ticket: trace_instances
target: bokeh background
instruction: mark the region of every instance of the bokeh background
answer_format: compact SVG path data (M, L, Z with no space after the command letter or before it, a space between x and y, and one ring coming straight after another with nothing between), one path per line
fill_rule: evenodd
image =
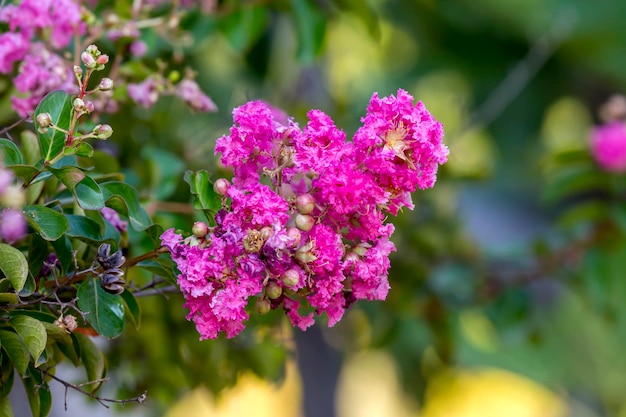
M104 162L124 171L127 180L139 189L156 222L189 231L194 216L183 209L191 197L182 176L185 169L209 169L216 177L227 176L212 154L215 141L232 125L231 109L253 99L262 99L285 110L304 126L309 108L323 109L350 135L358 128L371 94L392 95L401 87L416 97L444 124L450 157L433 189L415 193L416 210L403 212L397 219L389 298L385 302L359 303L331 330L320 324L305 333L289 328L278 314L256 320L235 340L199 341L192 323L185 322L181 296L171 294L141 299L143 314L141 330L127 329L122 337L106 344L110 380L104 394L133 397L147 388L149 400L146 405L106 410L96 405L86 405L91 415L163 416L228 416L361 417L378 416L471 417L585 417L626 417L626 260L624 176L602 172L588 155L589 132L598 121L597 110L607 98L626 89L626 2L615 0L228 0L216 2L211 13L193 9L181 23L181 37L166 40L147 30L141 35L151 51L144 61L148 68L160 59L182 72L186 66L197 70L197 81L219 107L218 114L194 114L175 98L163 97L152 110L129 106L108 119L116 134L106 145L116 157ZM69 412L63 412L62 389L55 398L54 416L79 415L81 397L69 394Z

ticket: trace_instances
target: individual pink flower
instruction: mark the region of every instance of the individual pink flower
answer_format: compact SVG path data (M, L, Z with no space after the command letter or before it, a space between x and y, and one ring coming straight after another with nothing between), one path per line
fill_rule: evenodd
M103 207L100 211L104 219L109 222L112 226L120 232L126 232L128 229L128 222L121 219L118 213L114 210L108 207Z
M30 46L30 42L26 37L19 33L6 32L6 33L0 34L0 73L7 74L12 72L14 64L24 58Z
M139 83L128 83L127 88L129 97L138 105L145 108L151 108L155 104L159 97L159 85L154 77L149 77Z
M595 159L602 168L608 171L617 172L626 172L626 125L620 121L616 121L595 128L592 133L591 144L591 150Z
M137 41L132 42L129 47L129 52L136 58L140 58L144 56L147 52L148 48L145 42L144 42L140 40L135 40Z
M27 224L21 212L13 209L4 209L0 214L0 238L5 242L10 244L18 241L25 237L27 228Z
M202 91L196 82L190 79L184 79L176 85L176 95L180 97L192 110L199 112L213 112L217 111L217 107L213 101L205 94Z

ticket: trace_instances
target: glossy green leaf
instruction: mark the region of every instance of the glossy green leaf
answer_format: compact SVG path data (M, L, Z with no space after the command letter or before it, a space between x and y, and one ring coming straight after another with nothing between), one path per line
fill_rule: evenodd
M168 258L157 258L143 261L135 265L138 267L146 270L154 274L162 277L172 284L177 284L177 275L174 270L174 266L172 261Z
M34 276L38 275L43 265L43 263L49 255L50 250L49 250L47 241L46 241L40 236L36 234L32 234L29 247L28 262L30 271Z
M23 378L23 382L33 417L46 417L50 411L52 400L50 390L47 382L42 379L42 374L32 367L26 378Z
M299 59L304 62L311 62L319 54L324 39L326 20L314 1L310 0L291 0L295 21L296 30L298 38L298 49L297 54Z
M14 316L9 320L9 324L14 328L18 335L22 338L27 349L35 361L39 358L45 348L47 340L47 335L46 330L42 322L34 318L27 316Z
M69 229L66 234L70 237L74 237L89 242L99 242L103 240L102 229L98 223L88 217L76 215L67 214L66 217L69 223Z
M118 336L122 332L124 325L124 303L121 296L108 293L101 287L98 279L86 279L80 286L77 291L78 305L81 311L88 314L87 318L96 332L108 338L113 338Z
M141 323L141 310L140 306L135 297L131 291L124 291L121 296L125 304L125 311L131 322L137 331L139 330Z
M19 293L20 297L27 297L33 294L36 288L36 284L33 275L29 273L22 289Z
M29 183L30 185L35 184L44 180L51 177L53 175L48 172L43 172L39 169L34 166L30 165L14 165L7 168L12 170L17 177L21 179L26 183Z
M213 189L213 185L210 179L210 175L207 171L203 170L195 172L189 170L184 173L184 179L190 186L190 191L194 198L193 203L195 209L211 212L217 212L221 207L221 198ZM208 212L206 217L209 217Z
M3 396L5 397L0 397L0 415L4 417L14 417L14 416L11 403L8 396Z
M150 218L140 203L136 189L129 185L121 182L107 182L100 185L107 205L115 210L128 216L131 229L138 231L142 231L149 227L152 223Z
M20 151L16 145L11 140L4 138L0 138L0 155L3 166L8 166L18 164L23 164L24 162L22 155Z
M64 343L58 342L57 346L61 352L66 357L77 367L80 365L80 347L76 337L74 333L69 335L72 342L72 344L68 345Z
M80 355L82 363L86 371L88 382L96 381L104 377L106 368L104 355L101 351L90 339L90 338L84 335L75 333L74 335L80 348ZM84 388L92 392L98 389L102 382L91 384Z
M76 156L89 158L93 155L94 151L93 147L89 143L85 142L81 142L74 146L64 148L64 154L67 155L76 155Z
M28 273L28 263L21 251L9 245L0 242L0 269L10 281L13 287L17 292L21 291L24 286Z
M104 207L104 196L98 184L84 172L78 168L71 166L66 166L60 169L52 168L48 168L72 193L81 208L88 210L98 210Z
M33 121L37 126L36 117L41 113L49 113L51 117L53 124L63 129L68 130L71 122L72 112L71 96L63 91L53 91L44 97L35 110L33 116ZM62 152L66 141L66 134L54 129L49 129L44 133L37 132L42 154L44 161L49 161Z
M13 331L7 330L0 330L0 344L3 350L9 357L14 364L16 369L20 375L24 375L28 366L30 355L21 337Z
M26 218L30 226L44 239L50 241L54 241L60 238L69 228L69 224L65 216L61 213L50 208L38 205L24 206L24 211L26 214Z
M75 265L73 249L69 239L67 236L63 236L55 241L51 242L52 246L61 266L61 271L65 274L67 274L74 270Z

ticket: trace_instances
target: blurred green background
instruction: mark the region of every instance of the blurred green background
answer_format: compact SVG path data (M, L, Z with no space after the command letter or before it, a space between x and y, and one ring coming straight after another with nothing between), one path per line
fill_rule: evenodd
M142 330L129 329L108 347L109 375L124 395L133 396L147 388L151 400L146 407L120 410L123 414L180 415L285 415L313 417L386 416L626 416L626 260L624 176L600 172L588 154L588 139L599 106L613 93L623 92L626 85L626 2L619 0L414 0L228 0L219 2L211 15L192 9L180 25L185 35L167 42L147 30L142 36L151 51L144 63L150 68L158 57L180 71L187 65L197 71L197 81L219 106L218 114L192 114L180 101L165 97L151 110L128 106L109 119L115 133L109 145L128 181L137 186L157 222L190 231L192 218L188 213L169 213L170 202L188 203L190 196L181 174L186 169L209 169L216 177L229 175L219 167L213 155L214 140L229 130L232 108L259 98L285 110L304 126L308 109L320 108L350 135L357 129L372 93L394 94L400 87L410 92L444 123L450 156L434 189L415 193L416 210L403 212L397 219L389 298L384 302L358 303L334 329L318 326L305 334L283 326L279 315L254 320L273 325L251 326L237 339L199 342L193 324L185 321L181 296L143 298ZM282 389L267 387L263 380L286 382Z

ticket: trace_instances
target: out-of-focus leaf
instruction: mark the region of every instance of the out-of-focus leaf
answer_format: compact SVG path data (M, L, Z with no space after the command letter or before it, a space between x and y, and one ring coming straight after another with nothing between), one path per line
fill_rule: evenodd
M35 110L33 114L33 121L37 127L36 117L42 113L49 113L53 124L63 129L68 130L70 126L72 110L71 96L63 91L53 91L44 97ZM54 129L49 128L45 133L37 132L40 144L42 155L45 161L49 161L58 155L64 149L66 138L66 134Z
M173 262L169 259L163 258L154 259L146 260L135 265L138 267L144 269L154 274L162 277L172 284L177 284L177 276L173 268Z
M556 172L550 177L550 181L544 193L544 198L548 204L553 204L570 197L581 195L587 193L608 192L610 183L607 180L607 175L588 166L572 167L568 169L563 169Z
M23 151L24 160L26 164L32 165L36 165L41 159L41 151L38 139L35 133L29 130L22 131L20 136L21 142L21 147Z
M24 375L28 366L30 355L21 337L13 331L7 330L0 330L0 344L6 353L14 364L16 369L20 375Z
M344 11L353 13L362 20L368 29L368 31L374 40L379 41L381 37L381 32L378 17L374 9L369 4L367 1L357 0L334 0L335 4Z
M38 205L30 205L24 207L25 216L30 226L44 239L50 241L54 241L60 238L69 228L69 223L64 215L50 208Z
M141 308L133 294L129 291L124 291L121 296L125 304L125 312L128 313L127 315L135 328L139 330L141 323Z
M142 231L149 227L152 223L148 215L140 203L136 189L127 184L119 182L108 182L100 185L106 202L108 206L128 216L131 228L137 231Z
M184 170L185 165L182 160L175 155L167 151L149 146L151 147L144 147L141 152L142 156L149 164L151 168L151 176L150 181L155 198L159 200L163 200L171 196L180 181L180 176Z
M35 184L53 176L48 172L43 172L39 169L34 166L30 165L14 165L7 168L12 170L18 178L22 179L26 183Z
M326 18L312 0L291 0L295 21L296 30L298 38L298 58L305 63L313 61L320 51L323 43L326 25Z
M21 153L17 146L11 141L5 138L0 138L0 155L2 158L2 166L8 166L18 164L25 164Z
M12 389L14 380L14 366L7 354L3 354L1 358L0 379L0 399L7 397L10 393ZM2 414L2 408L0 405L0 415L4 416L6 414Z
M37 319L27 316L14 316L9 320L9 324L14 328L17 333L22 339L28 351L36 362L45 348L47 340L47 335L44 325Z
M243 52L261 35L267 24L267 9L263 7L248 5L239 8L232 13L224 17L220 21L220 28L234 49Z
M53 249L56 255L59 260L62 272L66 274L70 272L74 269L74 255L71 244L67 236L64 236L52 242Z
M82 363L86 371L88 382L96 381L103 378L106 369L104 356L100 349L91 341L89 337L81 334L73 333L80 347L80 355ZM98 382L85 387L92 392L98 389L102 382Z
M80 286L77 291L78 303L80 310L88 314L87 318L94 329L100 334L108 338L113 338L118 336L122 332L124 325L124 304L122 298L118 295L107 293L99 284L98 279L86 279Z
M81 208L88 210L97 210L104 207L104 196L99 186L94 180L81 170L72 166L67 166L59 169L53 168L48 169L72 192Z
M17 292L21 291L24 286L28 273L28 263L24 255L17 249L9 245L0 242L0 269L10 281L13 287Z

